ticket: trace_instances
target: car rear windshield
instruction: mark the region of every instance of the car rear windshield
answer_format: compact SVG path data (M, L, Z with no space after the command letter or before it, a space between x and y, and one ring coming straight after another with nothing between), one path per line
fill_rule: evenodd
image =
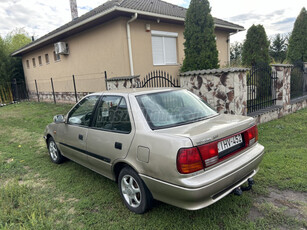
M188 91L184 90L177 90L173 91L162 92L142 95L136 97L142 111L148 123L152 129L159 129L177 126L195 122L201 120L217 115L215 111L207 105L205 101Z

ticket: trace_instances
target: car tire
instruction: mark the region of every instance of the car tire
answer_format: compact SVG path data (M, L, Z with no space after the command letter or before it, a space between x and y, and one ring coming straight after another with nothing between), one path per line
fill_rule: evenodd
M57 146L53 138L51 136L48 140L48 149L50 158L52 162L58 164L62 163L65 159L65 158L60 152L60 151Z
M127 208L131 211L138 214L142 214L152 208L153 200L152 194L151 193L145 184L139 176L132 168L128 167L124 167L120 172L118 180L118 185L120 193L121 196Z

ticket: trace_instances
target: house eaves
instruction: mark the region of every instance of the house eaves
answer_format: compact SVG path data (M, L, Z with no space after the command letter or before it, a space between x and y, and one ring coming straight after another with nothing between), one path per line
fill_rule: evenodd
M11 56L21 56L26 53L40 48L46 45L54 43L66 38L72 35L90 28L103 22L111 19L117 16L124 16L129 17L136 13L145 19L158 19L163 20L166 22L178 23L183 24L185 20L185 12L183 12L177 16L163 14L159 13L140 10L130 8L122 7L118 3L112 6L107 9L97 13L96 12L92 13L94 15L89 15L92 11L79 18L75 21L70 22L49 33L33 42L12 53ZM243 27L220 19L214 18L215 26L217 28L225 29L230 32L234 32L243 31L244 29Z

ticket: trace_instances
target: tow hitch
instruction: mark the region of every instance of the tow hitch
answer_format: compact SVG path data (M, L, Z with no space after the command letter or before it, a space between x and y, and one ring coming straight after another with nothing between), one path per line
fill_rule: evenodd
M246 181L248 182L248 186L244 186L238 187L233 190L234 195L240 196L241 194L242 196L243 191L246 191L251 190L254 183L254 182L253 178L250 178Z

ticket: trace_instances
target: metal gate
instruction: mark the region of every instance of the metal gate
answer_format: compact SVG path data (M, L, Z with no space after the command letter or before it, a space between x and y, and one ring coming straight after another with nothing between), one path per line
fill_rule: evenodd
M275 105L276 99L276 94L275 92L277 80L277 73L272 71L271 66L264 64L260 64L253 66L247 75L247 104L248 114L271 106Z
M304 63L300 61L294 63L291 72L291 89L290 87L291 93L291 99L293 99L307 94L307 79L306 74L304 77Z
M164 87L180 87L180 85L178 79L172 78L172 76L166 72L165 71L155 70L157 71L153 71L146 75L146 77L138 83L137 88L145 88Z

